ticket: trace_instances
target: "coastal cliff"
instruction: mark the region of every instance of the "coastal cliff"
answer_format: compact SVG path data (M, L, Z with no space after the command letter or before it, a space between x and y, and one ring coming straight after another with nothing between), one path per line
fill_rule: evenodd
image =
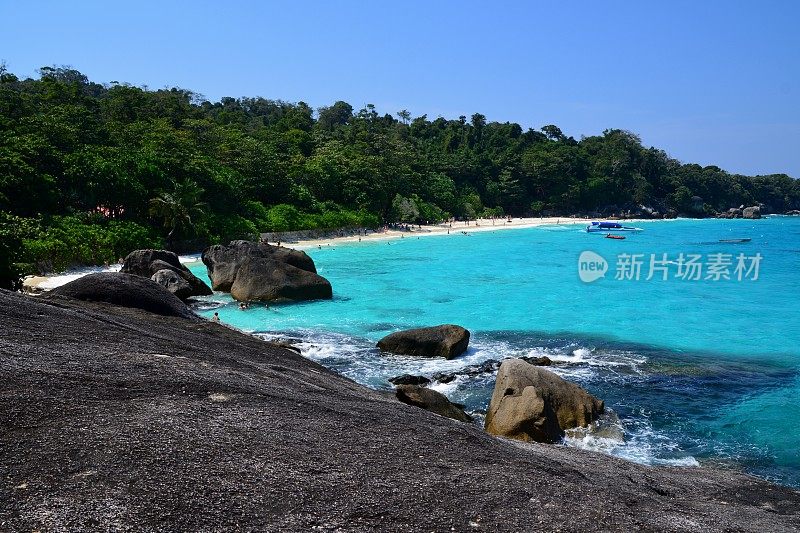
M145 311L54 296L43 299L0 291L0 530L269 530L510 531L561 530L734 530L775 531L800 529L800 492L731 471L696 468L653 468L582 450L499 439L484 433L478 426L443 418L359 385L285 349L214 323L151 314Z

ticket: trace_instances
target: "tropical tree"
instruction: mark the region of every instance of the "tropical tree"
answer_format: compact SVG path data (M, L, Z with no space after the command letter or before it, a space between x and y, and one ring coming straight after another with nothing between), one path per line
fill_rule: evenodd
M191 180L188 179L182 182L174 184L173 192L162 192L149 202L151 217L162 219L164 227L169 230L166 237L168 249L172 249L176 233L180 230L193 230L196 219L204 214L207 204L201 200L204 190Z

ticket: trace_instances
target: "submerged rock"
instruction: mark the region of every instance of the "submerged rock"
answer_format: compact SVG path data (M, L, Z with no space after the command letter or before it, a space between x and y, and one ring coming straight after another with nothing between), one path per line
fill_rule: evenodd
M290 264L266 258L248 257L240 264L230 291L232 298L241 301L300 301L332 298L332 288L329 281L315 273L298 268Z
M519 357L524 361L535 366L550 366L554 363L549 357L545 356L539 357Z
M473 419L463 411L463 407L449 401L446 396L434 390L414 385L398 385L395 392L396 396L401 402L427 410L439 415L464 422L469 422Z
M204 250L201 256L202 261L206 266L213 290L230 291L235 281L238 271L245 261L250 258L260 258L269 259L290 265L301 270L316 274L317 270L313 261L305 252L283 247L274 246L264 243L239 240L231 242L227 245L215 245Z
M64 296L85 301L104 302L124 307L136 308L160 315L188 318L196 318L195 314L189 309L185 303L161 285L147 278L124 273L103 272L89 274L52 290L47 296Z
M186 285L177 282L166 283L168 279L165 274L161 274L158 281L179 298L184 299L194 296L210 295L214 293L207 284L192 274L186 266L182 265L176 253L165 250L143 249L133 251L125 258L120 272L144 277L152 279L157 272L164 270L172 271L184 281Z
M430 383L431 380L426 377L422 376L418 376L407 374L403 374L398 376L391 378L387 381L395 385L424 385Z
M508 359L503 362L499 369L497 379L486 417L485 428L491 434L527 441L554 443L562 439L566 429L587 425L593 421L603 412L604 402L591 395L580 387L563 379L550 371L529 364L519 359Z
M441 372L435 374L432 376L433 380L443 384L449 383L455 380L458 374L454 372L452 373Z
M386 336L377 343L377 347L384 351L397 354L427 357L443 357L450 360L467 350L470 334L465 328L455 325L440 325L438 326L399 331Z

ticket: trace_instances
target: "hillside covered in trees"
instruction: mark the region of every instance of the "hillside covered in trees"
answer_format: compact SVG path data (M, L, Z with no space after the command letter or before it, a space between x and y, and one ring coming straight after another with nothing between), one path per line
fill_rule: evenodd
M556 125L524 130L519 124L490 122L481 113L455 119L413 117L406 111L381 116L371 104L358 111L342 100L316 110L305 104L254 98L226 98L213 103L183 89L150 90L120 83L98 84L70 68L41 68L39 79L20 79L0 66L0 284L6 286L17 274L113 260L134 248L167 246L176 249L197 249L206 244L271 231L320 228L373 227L389 222L417 222L496 215L583 214L599 215L647 207L659 213L710 214L743 204L763 204L768 212L800 208L800 183L786 175L749 176L731 175L717 167L680 163L658 148L645 148L635 134L615 129L578 140L564 135Z

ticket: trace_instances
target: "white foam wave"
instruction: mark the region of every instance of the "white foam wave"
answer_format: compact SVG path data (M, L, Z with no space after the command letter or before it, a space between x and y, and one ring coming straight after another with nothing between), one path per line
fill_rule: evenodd
M642 464L664 466L696 467L701 465L693 456L683 454L676 442L655 430L648 419L638 419L625 424L619 421L613 411L608 410L606 414L587 428L580 428L567 432L564 441L565 445L604 453Z

